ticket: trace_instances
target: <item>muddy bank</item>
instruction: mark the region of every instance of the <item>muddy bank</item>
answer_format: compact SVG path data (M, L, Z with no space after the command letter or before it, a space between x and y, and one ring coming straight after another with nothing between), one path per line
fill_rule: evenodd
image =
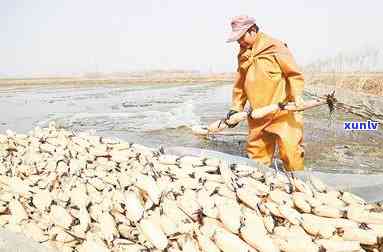
M308 73L305 75L307 82L311 85L326 85L353 91L356 92L374 95L383 95L383 73L378 73L369 72L371 73L352 72L347 73Z

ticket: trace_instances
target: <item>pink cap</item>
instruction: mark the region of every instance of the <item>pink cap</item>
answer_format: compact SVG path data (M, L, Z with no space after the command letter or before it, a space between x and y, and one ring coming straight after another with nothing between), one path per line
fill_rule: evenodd
M250 17L246 15L241 15L243 16L238 16L233 18L231 22L232 31L229 36L229 37L226 42L232 42L236 41L242 37L247 31L248 29L254 25L255 25L255 19Z

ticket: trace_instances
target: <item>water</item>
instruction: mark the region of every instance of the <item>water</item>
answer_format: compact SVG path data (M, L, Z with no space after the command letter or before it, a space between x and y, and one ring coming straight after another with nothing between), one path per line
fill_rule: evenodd
M60 126L75 131L82 131L91 130L101 135L118 137L130 142L136 142L153 147L160 147L181 146L211 149L237 155L244 155L245 137L219 137L206 139L192 134L190 127L196 124L206 124L223 117L229 108L231 97L231 84L221 83L181 84L158 83L150 84L81 87L71 87L47 86L24 89L10 89L0 91L0 132L10 129L24 134L36 126L45 127L50 121L54 121ZM333 124L329 125L327 108L324 107L305 112L305 141L306 159L305 163L307 168L329 172L362 173L383 173L383 132L381 128L376 132L344 132L343 127L343 120L362 120L351 115L344 114L339 111L335 111ZM247 132L245 123L233 130Z

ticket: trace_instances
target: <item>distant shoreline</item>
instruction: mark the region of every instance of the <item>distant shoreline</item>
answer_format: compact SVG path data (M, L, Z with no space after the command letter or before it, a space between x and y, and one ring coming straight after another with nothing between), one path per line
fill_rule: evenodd
M79 87L86 86L113 85L138 84L145 84L178 83L183 84L212 83L216 82L231 83L233 82L234 73L228 73L206 74L191 72L159 72L153 72L134 74L108 75L72 76L68 77L62 76L37 77L29 78L0 78L0 90L31 88L39 86ZM383 73L378 72L356 73L305 73L306 85L314 86L319 85L334 86L343 88L360 93L383 96Z
M192 83L225 82L229 82L233 81L233 74L217 74L213 75L193 74L152 74L154 75L145 74L145 75L121 77L108 76L98 77L53 77L31 78L0 79L0 89L7 88L17 88L49 85L58 86L64 85L65 86L107 85L112 84L118 85L127 84L137 84L160 83Z

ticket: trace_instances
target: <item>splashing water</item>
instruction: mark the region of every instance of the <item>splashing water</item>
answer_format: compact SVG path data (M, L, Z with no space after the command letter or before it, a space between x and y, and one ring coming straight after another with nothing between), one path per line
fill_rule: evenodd
M60 113L52 115L36 124L41 127L47 127L50 121L55 121L58 126L69 129L84 130L97 127L97 131L124 131L145 132L169 129L175 129L184 126L188 127L192 125L200 123L200 117L195 114L194 109L195 106L191 100L180 104L175 104L175 106L167 111L145 110L134 112L129 112L95 113Z

